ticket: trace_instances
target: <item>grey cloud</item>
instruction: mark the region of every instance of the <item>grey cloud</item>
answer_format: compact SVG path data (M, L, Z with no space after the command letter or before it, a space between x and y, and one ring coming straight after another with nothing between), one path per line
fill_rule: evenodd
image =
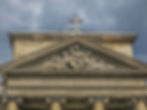
M28 2L24 2L24 0L20 1L21 0L14 0L10 1L6 0L3 4L0 4L4 6L3 7L1 11L0 10L0 15L1 19L0 19L3 25L2 24L1 28L6 29L12 29L21 27L32 28L37 26L38 22L41 12L41 7L42 9L41 2L42 4L41 0L37 2L31 1L33 2L30 2L31 0Z
M147 0L0 0L0 33L4 34L0 37L1 38L2 38L6 37L6 33L11 30L17 30L15 31L23 30L27 31L36 30L49 30L54 29L59 30L68 29L72 27L72 25L68 22L75 13L78 13L81 19L82 17L83 22L80 27L84 30L107 31L128 31L139 32L140 36L138 39L138 41L135 45L135 51L136 55L138 53L146 55L147 53L146 45L147 35L146 28L147 30L147 12L146 14L147 6ZM3 47L7 48L9 52L10 52L8 44L4 44L2 40L0 40L0 47L4 46ZM11 56L4 57L6 56L3 55L9 53L6 51L2 54L0 54L0 58L4 58L5 57L6 59ZM8 42L8 39L5 38L4 42ZM4 51L2 47L0 50Z

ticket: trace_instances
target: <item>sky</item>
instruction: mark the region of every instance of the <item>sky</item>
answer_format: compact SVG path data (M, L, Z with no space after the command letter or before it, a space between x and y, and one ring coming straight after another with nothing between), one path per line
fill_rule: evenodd
M48 31L54 30L59 31L71 29L73 27L69 21L76 13L84 21L80 26L81 30L86 31L105 32L136 33L138 34L137 42L135 44L134 48L135 58L147 63L147 11L147 0L0 0L0 65L12 59L12 52L10 42L8 38L8 32L19 32L23 31L27 32Z

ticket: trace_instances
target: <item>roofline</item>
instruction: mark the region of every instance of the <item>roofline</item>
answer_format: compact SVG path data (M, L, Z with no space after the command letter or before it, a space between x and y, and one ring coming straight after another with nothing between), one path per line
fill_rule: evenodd
M133 43L135 42L138 35L135 33L100 33L84 32L79 33L69 32L10 32L9 35L11 42L13 45L13 41L17 38L18 39L23 39L36 40L40 39L39 40L66 40L77 37L83 39L83 38L86 39L95 41L106 42L129 42Z

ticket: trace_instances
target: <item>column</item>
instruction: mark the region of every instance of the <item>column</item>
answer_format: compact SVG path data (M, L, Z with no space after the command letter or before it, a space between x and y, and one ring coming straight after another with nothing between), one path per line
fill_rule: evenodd
M140 100L136 103L135 110L147 110L146 104L144 100Z
M17 103L13 100L10 100L7 105L6 110L19 110Z
M99 100L94 103L94 107L93 110L105 110L104 103L103 101Z
M48 110L62 110L62 109L61 105L59 101L53 101L51 104L50 109Z

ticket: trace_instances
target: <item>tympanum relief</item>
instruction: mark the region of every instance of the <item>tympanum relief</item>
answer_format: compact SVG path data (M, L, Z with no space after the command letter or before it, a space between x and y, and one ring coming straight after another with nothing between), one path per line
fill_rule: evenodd
M78 44L74 44L70 46L51 54L47 56L37 60L32 63L28 64L27 64L23 67L29 67L40 68L46 70L64 70L71 71L69 70L76 71L80 70L89 71L103 71L107 69L108 70L112 70L120 68L124 68L125 66L116 62L110 58L108 58L100 53L98 53L90 49Z

